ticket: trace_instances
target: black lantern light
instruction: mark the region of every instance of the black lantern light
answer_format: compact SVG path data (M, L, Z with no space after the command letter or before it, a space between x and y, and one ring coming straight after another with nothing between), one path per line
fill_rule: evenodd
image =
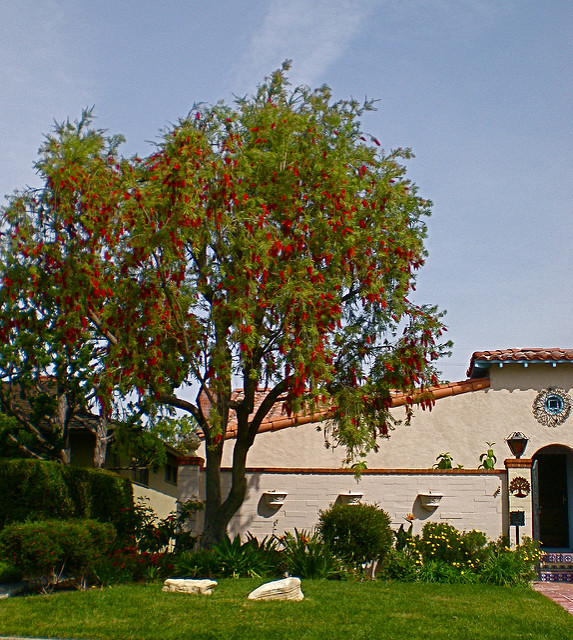
M529 440L523 433L519 432L515 432L506 438L506 442L511 452L515 458L520 458L523 454Z

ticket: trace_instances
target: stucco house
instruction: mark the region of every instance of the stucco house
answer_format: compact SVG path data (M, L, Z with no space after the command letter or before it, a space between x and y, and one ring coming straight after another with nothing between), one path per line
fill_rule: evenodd
M158 518L164 518L177 510L178 482L178 460L181 456L180 452L164 442L166 450L166 463L156 467L150 467L130 468L128 460L122 460L119 456L108 449L105 462L104 468L130 479L133 486L134 500L142 499L146 505L153 509ZM93 454L95 443L95 437L93 433L78 424L70 432L71 465L85 467L93 467Z
M477 528L494 540L502 534L535 537L546 550L569 552L573 551L573 419L571 412L573 381L573 348L483 350L472 355L466 380L440 385L431 390L435 403L431 410L416 408L410 425L399 425L367 460L368 467L357 482L351 469L343 468L343 450L325 447L323 414L287 417L278 405L261 428L247 459L248 492L244 504L231 522L229 534L250 532L259 537L297 529L312 529L317 522L318 512L337 501L360 501L378 504L388 512L396 529L410 513L414 515L414 533L419 532L426 521L447 522L462 530ZM205 495L202 457L180 459L179 476L179 500ZM489 447L490 442L497 460L493 469L480 468L480 457ZM448 452L453 460L453 469L434 469L437 456ZM392 411L397 419L404 415L404 397L396 393ZM223 476L229 477L232 447L226 447ZM522 455L514 445L527 445ZM233 438L232 425L228 437Z
M108 446L105 455L104 468L129 478L132 482L135 499L142 498L155 512L160 519L177 510L178 482L178 459L181 453L166 443L166 462L155 468L151 467L131 468L131 461L119 458ZM69 440L70 462L73 466L84 467L93 467L98 417L85 408L75 412L69 424ZM0 411L13 416L27 418L32 412L31 400L34 396L34 391L23 394L18 384L4 381L0 384ZM46 377L41 380L39 390L50 396L55 394L55 386L52 379ZM38 430L49 435L57 419L51 416L43 417Z

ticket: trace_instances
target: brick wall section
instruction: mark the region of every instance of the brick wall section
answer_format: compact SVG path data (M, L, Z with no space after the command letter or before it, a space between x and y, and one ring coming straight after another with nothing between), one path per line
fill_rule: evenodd
M247 472L248 490L244 504L231 522L229 532L231 536L250 532L260 538L273 534L280 535L296 528L310 530L316 526L319 511L327 508L337 500L339 495L354 492L363 493L362 502L378 505L387 511L395 528L406 522L405 516L410 513L415 515L414 533L419 533L424 523L430 521L447 522L462 530L479 529L494 540L507 530L507 474L505 470L483 470L461 469L444 470L426 469L367 469L357 483L351 470L345 469L338 470L315 468L284 469L248 468ZM443 494L439 507L431 512L423 508L417 494L430 492ZM263 492L274 491L287 492L284 504L278 508L268 506ZM202 472L196 476L200 486L188 486L186 491L202 496L204 477ZM229 488L230 470L223 469L223 492Z
M529 458L511 459L511 458L504 461L506 468L521 469L531 469L533 464L533 460Z

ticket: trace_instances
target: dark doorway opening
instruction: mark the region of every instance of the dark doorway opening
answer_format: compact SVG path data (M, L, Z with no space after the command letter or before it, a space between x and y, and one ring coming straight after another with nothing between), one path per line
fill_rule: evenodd
M543 548L569 548L569 527L567 454L536 454L538 479L537 483L539 518L539 540Z

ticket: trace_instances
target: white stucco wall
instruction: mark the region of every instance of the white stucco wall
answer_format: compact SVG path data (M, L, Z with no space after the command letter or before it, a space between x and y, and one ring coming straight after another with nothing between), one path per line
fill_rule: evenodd
M176 497L168 495L162 492L134 483L133 482L134 501L141 499L143 500L145 505L150 506L154 511L158 519L162 519L164 518L177 509L177 501Z
M543 446L559 443L573 448L573 415L562 425L552 428L539 424L532 412L532 405L537 393L549 386L565 388L572 396L573 364L553 366L542 364L531 364L526 368L517 363L500 368L491 367L491 388L438 399L431 411L415 409L411 425L400 425L390 432L390 438L379 438L379 451L368 456L367 461L369 468L430 468L440 453L448 451L452 454L455 465L460 464L465 468L476 468L479 464L479 455L487 450L486 442L494 442L494 452L497 458L497 468L504 469L504 459L511 456L505 440L513 431L522 431L530 440L524 456L530 457ZM276 432L259 433L249 453L247 463L248 467L337 468L343 465L344 453L342 448L325 448L324 428L328 428L323 422L287 428ZM233 439L226 443L223 466L231 466ZM396 409L393 414L399 418L404 416L403 409Z

